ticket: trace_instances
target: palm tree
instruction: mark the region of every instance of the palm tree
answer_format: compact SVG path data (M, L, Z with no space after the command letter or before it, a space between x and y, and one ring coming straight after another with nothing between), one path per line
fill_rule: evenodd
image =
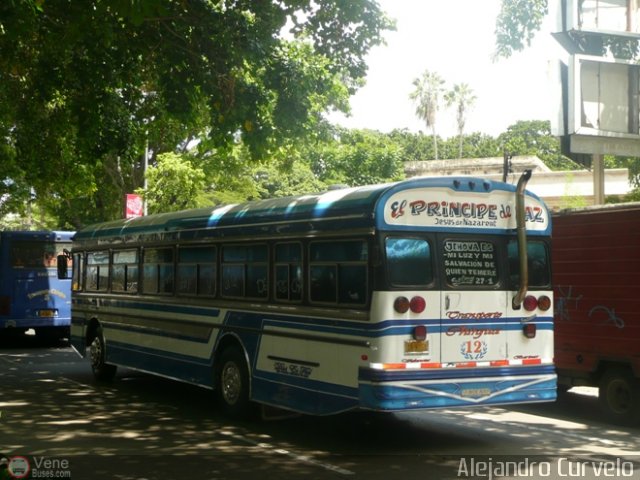
M441 96L444 91L443 85L444 81L439 74L426 70L421 77L415 79L413 82L415 89L410 95L410 99L416 103L416 115L421 119L425 121L427 128L431 128L433 140L435 160L438 160L438 153L436 131L436 115L439 105Z
M458 128L459 146L459 154L458 158L462 158L463 146L463 133L466 121L466 114L475 101L477 97L473 94L473 90L465 82L460 84L455 84L452 90L446 93L445 98L448 107L455 105L457 111L456 114L456 119Z

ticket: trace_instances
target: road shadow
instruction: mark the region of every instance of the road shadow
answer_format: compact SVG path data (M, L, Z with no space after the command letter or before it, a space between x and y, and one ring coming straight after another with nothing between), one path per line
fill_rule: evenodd
M597 416L597 398L581 397L560 402L511 408L486 407L396 414L353 412L327 417L298 416L269 421L237 421L226 418L218 411L212 391L129 370L120 370L112 383L95 383L87 359L81 359L69 348L40 348L37 339L22 338L19 342L0 347L0 364L4 393L0 403L0 452L13 455L42 455L74 458L78 470L120 471L124 464L131 471L165 464L164 475L170 474L172 466L186 463L191 478L251 478L271 472L279 478L333 478L355 472L374 478L425 478L424 469L445 465L451 469L463 455L484 455L519 452L544 458L555 458L559 455L593 455L593 442L604 456L613 445L621 454L636 455L638 429L614 427L601 422ZM163 478L150 475L111 478ZM527 415L526 422L520 423L516 415ZM106 474L85 478L110 478Z

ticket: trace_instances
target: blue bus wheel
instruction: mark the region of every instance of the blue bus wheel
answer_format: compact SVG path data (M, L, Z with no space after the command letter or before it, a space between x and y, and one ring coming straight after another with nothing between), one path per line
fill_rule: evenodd
M109 381L113 379L117 370L116 366L106 363L106 345L103 332L101 327L97 327L96 334L90 345L90 358L91 366L95 379L101 381Z
M223 351L218 360L218 367L216 370L216 388L218 401L225 414L235 417L247 417L253 408L249 397L249 377L247 365L242 351L237 347L229 347Z

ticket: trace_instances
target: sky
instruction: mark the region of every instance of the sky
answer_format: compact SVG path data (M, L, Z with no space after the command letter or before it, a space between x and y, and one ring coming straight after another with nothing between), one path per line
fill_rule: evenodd
M328 118L334 123L350 128L365 128L388 132L394 129L407 129L412 132L427 131L426 124L415 115L415 105L408 97L414 88L412 82L426 70L437 72L446 82L445 88L450 89L455 83L467 83L477 98L467 117L466 133L479 132L497 136L519 120L550 120L555 111L553 104L554 90L552 68L560 57L562 50L550 34L553 17L549 15L543 31L538 33L531 47L506 59L493 62L492 55L495 49L495 21L500 9L500 0L377 0L389 17L396 19L396 31L385 33L386 45L373 48L367 57L369 70L365 85L351 99L351 117L335 113ZM436 133L445 138L458 135L454 108L441 108L436 119Z

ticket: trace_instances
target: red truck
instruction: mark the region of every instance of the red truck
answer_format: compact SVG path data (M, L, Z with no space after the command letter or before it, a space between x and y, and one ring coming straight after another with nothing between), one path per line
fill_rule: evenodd
M559 392L578 385L599 387L599 401L609 419L616 423L636 423L640 421L640 202L567 210L557 213L553 218L552 260L555 307L555 360L558 376Z

